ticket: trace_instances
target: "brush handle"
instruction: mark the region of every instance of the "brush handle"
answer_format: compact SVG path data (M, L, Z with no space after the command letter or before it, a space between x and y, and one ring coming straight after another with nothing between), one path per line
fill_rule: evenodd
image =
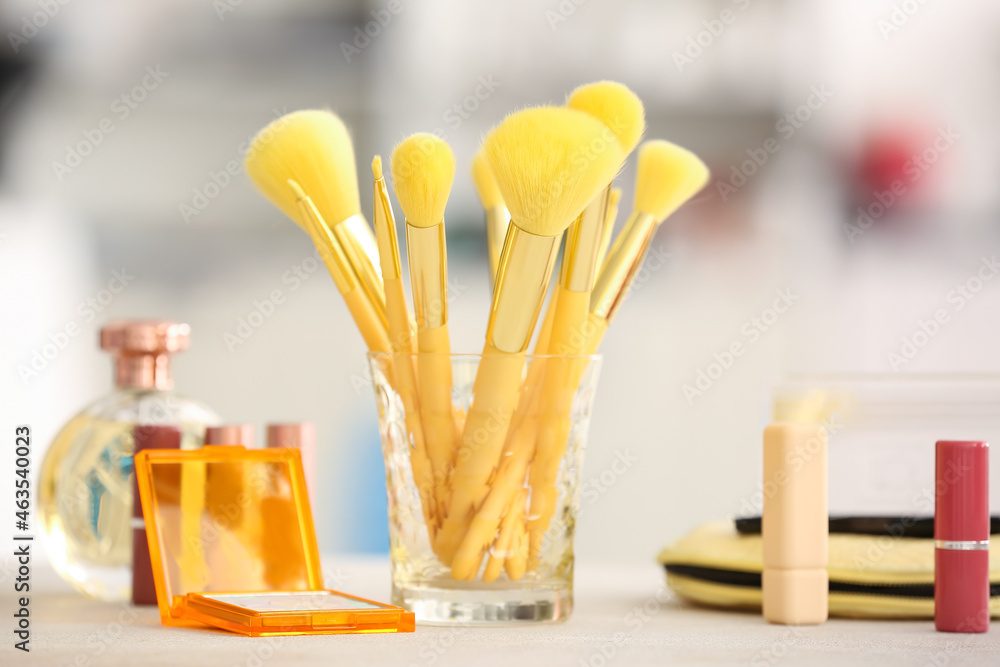
M591 312L588 316L587 330L588 334L584 354L589 355L596 354L605 335L609 325L609 321Z
M303 196L298 203L304 219L307 223L307 230L320 256L338 289L341 293L370 351L391 352L391 347L388 338L388 324L385 315L384 293L381 302L381 310L363 289L361 283L337 237L324 223L310 197Z
M525 506L527 502L527 490L524 490L523 495L516 499L519 509L513 542L510 555L505 562L505 570L509 578L513 581L519 581L524 575L527 568L528 538L525 526Z
M453 558L452 575L456 578L463 578L468 572L477 570L485 551L497 536L498 527L502 530L501 523L508 520L523 524L523 510L520 519L508 518L515 509L515 500L524 489L525 477L531 457L537 429L537 418L527 417L515 431L511 431L509 442L519 443L519 447L510 451L505 450L503 460L486 497L469 524L461 543Z
M481 554L494 539L500 522L499 515L503 512L505 520L521 522L519 531L524 532L524 511L517 517L511 510L516 505L516 494L523 486L528 464L533 453L537 432L540 404L539 398L547 358L534 358L529 364L516 409L511 422L501 459L500 469L477 516L466 533L459 549L465 559L482 558ZM555 314L558 291L553 291L533 351L534 355L545 355L549 345ZM498 540L496 549L503 553L515 554L514 548L500 548ZM490 562L498 560L502 566L504 558L491 555ZM472 568L475 563L464 563L461 568ZM489 562L483 576L491 571ZM513 531L511 539L516 539L517 531Z
M412 443L410 454L412 471L421 501L422 510L432 545L436 533L437 523L435 507L433 470L428 457L421 418L416 373L413 364L409 317L402 280L397 277L385 279L387 313L394 356L393 370L396 377L396 386L404 406L406 424Z
M517 498L521 499L520 512L516 504L510 503L506 510L504 517L500 520L500 531L496 539L495 545L489 556L486 567L483 572L482 579L485 582L495 581L503 570L505 561L508 557L512 556L511 546L515 542L518 526L523 519L524 504L522 495L518 493Z
M558 492L555 485L560 461L565 453L569 434L573 398L587 364L585 359L578 357L586 348L588 333L587 329L590 292L568 290L560 285L557 289L556 309L549 348L549 353L559 355L549 359L540 396L542 408L534 456L530 467L528 483L532 490L531 507L529 511L528 532L530 541L529 562L534 562L540 553L542 538L554 513Z
M371 303L359 287L343 294L343 298L369 350L377 352L391 352L391 346L386 332L383 327L381 318L377 315Z
M463 431L452 477L452 491L447 514L439 534L439 553L449 564L467 529L475 511L483 501L489 489L487 483L497 468L500 456L517 402L526 357L524 353L502 353L487 342L482 356L473 389L474 398ZM463 579L454 570L451 575L457 579Z
M448 485L454 458L455 443L457 436L452 399L452 371L448 327L444 326L419 329L417 335L418 348L417 365L420 394L420 408L428 457L433 475L434 500L437 516L443 516Z
M372 306L373 310L382 321L386 320L386 302L384 288L379 263L377 244L370 226L361 215L357 214L333 225L331 231L339 243L347 260Z

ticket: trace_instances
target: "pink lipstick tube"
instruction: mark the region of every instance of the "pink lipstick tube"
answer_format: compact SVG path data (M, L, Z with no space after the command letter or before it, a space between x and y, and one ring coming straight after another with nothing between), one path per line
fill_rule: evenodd
M937 630L945 632L980 633L988 631L989 621L989 542L988 443L972 441L937 441L936 447L935 562L935 625Z
M300 449L306 481L306 485L310 495L316 492L315 481L315 444L316 440L315 425L311 422L298 422L300 423L268 424L266 446L270 448L279 447Z

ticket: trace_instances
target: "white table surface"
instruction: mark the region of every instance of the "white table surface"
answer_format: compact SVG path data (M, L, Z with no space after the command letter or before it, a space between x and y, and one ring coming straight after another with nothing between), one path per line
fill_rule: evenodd
M685 606L665 593L663 571L651 563L637 567L578 565L576 577L576 609L571 619L564 624L508 629L418 627L416 633L393 635L359 635L247 638L216 631L162 628L155 608L133 610L129 605L92 601L68 591L51 570L39 563L33 573L31 654L14 650L11 630L14 599L5 585L0 624L0 665L103 666L180 665L184 667L277 667L283 665L364 665L411 666L488 665L601 667L675 664L768 666L773 665L990 665L1000 667L1000 627L984 635L951 635L934 632L932 622L832 620L823 626L797 629L769 625L756 614L723 612ZM323 560L327 582L364 597L389 601L388 563L386 559L335 558Z

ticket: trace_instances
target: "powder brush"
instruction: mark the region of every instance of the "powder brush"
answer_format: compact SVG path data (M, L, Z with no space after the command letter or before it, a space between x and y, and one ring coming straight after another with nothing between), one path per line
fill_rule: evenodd
M475 511L487 494L487 483L496 470L518 396L526 350L550 282L561 234L603 187L614 177L624 157L617 141L600 151L590 149L594 142L601 142L606 128L600 121L585 112L559 107L535 107L512 113L486 138L483 149L512 219L500 258L483 354L474 385L474 399L466 420L452 480L452 492L447 515L439 536L440 553L445 560L457 548ZM482 549L469 549L453 562L451 574L456 580L474 576L482 557Z

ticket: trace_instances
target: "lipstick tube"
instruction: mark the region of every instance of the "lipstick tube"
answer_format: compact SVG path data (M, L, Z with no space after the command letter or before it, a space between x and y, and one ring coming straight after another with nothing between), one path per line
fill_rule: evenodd
M989 540L988 443L973 441L938 441L936 445L935 562L935 628L943 632L982 633L989 629Z
M814 423L773 423L766 428L764 434L764 463L762 531L764 569L762 576L763 600L763 615L771 623L791 625L819 624L826 621L828 614L828 575L826 570L828 557L827 436L824 427Z
M288 448L299 449L306 481L306 485L310 494L315 493L315 447L316 439L315 424L311 422L299 422L301 423L267 424L266 448Z
M207 427L204 440L204 445L237 445L249 448L253 448L255 443L254 428L252 424L231 424L227 425Z
M143 510L135 474L133 474L132 486L133 494L133 516L132 520L133 548L132 579L132 601L134 605L157 605L157 600L150 554L145 527ZM179 429L173 426L147 425L136 425L133 432L134 440L134 453L147 449L180 449L181 434Z

